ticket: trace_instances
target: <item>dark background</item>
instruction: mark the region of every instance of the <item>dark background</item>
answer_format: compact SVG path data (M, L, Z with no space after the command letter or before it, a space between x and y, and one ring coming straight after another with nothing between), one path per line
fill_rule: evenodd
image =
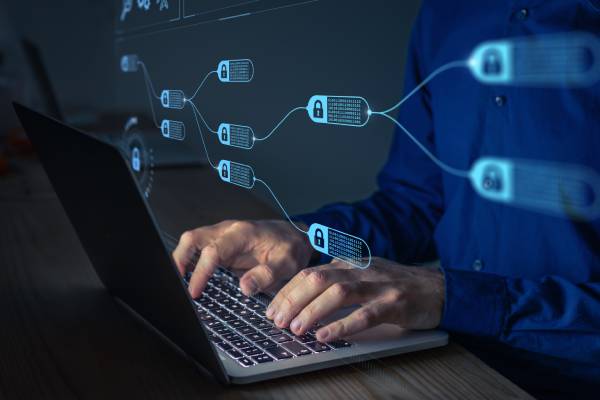
M358 95L366 98L374 110L387 108L401 97L406 46L419 1L344 1L322 0L309 4L222 22L208 22L189 27L156 33L147 30L130 34L117 34L117 2L24 0L3 3L15 30L36 42L41 48L60 102L72 121L80 125L93 125L97 114L116 114L117 123L124 124L126 115L139 115L154 150L157 162L172 162L174 155L184 162L204 161L202 145L190 109L183 110L178 118L186 123L188 137L183 144L163 141L150 122L148 102L141 73L123 75L118 69L118 57L124 53L137 53L148 66L158 91L168 87L192 91L208 71L213 70L220 59L251 58L256 66L255 79L249 85L223 85L215 78L209 80L195 102L213 127L224 121L253 127L258 136L263 136L292 108L305 105L312 94ZM223 147L209 132L204 131L211 156L216 159L225 158L253 165L258 177L267 181L291 213L308 211L330 201L353 201L367 196L375 187L375 177L386 158L394 129L387 120L374 119L364 128L319 126L312 123L303 111L291 117L269 141L258 144L252 152ZM154 190L161 190L161 182L156 182ZM29 101L36 102L36 94Z

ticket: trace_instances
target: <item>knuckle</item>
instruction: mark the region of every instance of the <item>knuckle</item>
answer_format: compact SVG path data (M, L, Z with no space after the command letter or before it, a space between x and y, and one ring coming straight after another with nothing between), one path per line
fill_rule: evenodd
M366 326L370 325L374 322L375 316L371 309L363 308L358 311L357 312L356 318L362 325Z
M333 295L339 298L344 298L348 297L350 293L350 289L349 285L340 283L335 283L331 288Z
M308 279L313 270L313 268L307 268L302 270L301 270L299 274L298 275L299 278L304 279Z
M400 301L404 299L405 295L403 291L399 289L392 289L388 294L388 299L392 302L396 302Z
M285 294L283 297L283 305L289 309L293 308L295 304L295 302L292 296L288 294Z
M323 271L319 270L314 270L312 271L311 271L308 277L310 281L311 284L319 286L323 285L326 281L326 277Z
M253 226L251 222L247 221L237 220L231 224L231 228L232 230L241 231L246 231L250 230Z
M191 231L186 231L180 235L180 243L184 245L186 245L191 244L194 240L194 232L190 230Z
M268 283L273 283L275 280L275 273L271 267L267 265L265 265L261 268L261 272L263 276L265 281Z

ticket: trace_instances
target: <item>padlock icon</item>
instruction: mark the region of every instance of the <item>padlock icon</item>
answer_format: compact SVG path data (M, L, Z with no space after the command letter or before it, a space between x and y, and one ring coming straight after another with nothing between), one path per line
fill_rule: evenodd
M228 166L227 164L223 164L221 174L222 178L227 179L229 178L229 173Z
M314 238L314 242L316 247L324 248L325 247L324 238L324 234L321 228L315 230Z
M141 170L141 159L140 150L136 147L134 147L132 151L132 157L131 161L132 165L132 169L136 172L140 172Z
M167 90L164 90L162 94L161 102L164 107L168 107L169 105L169 94Z
M496 50L490 48L483 57L484 61L484 73L488 75L500 75L502 72L502 66L500 53Z
M318 119L322 119L323 117L323 104L321 100L317 100L314 104L313 113L313 117Z
M227 66L224 64L222 64L221 71L221 78L223 79L227 79L228 75L228 73Z
M228 134L227 128L225 127L222 128L221 139L223 143L227 143L229 139Z

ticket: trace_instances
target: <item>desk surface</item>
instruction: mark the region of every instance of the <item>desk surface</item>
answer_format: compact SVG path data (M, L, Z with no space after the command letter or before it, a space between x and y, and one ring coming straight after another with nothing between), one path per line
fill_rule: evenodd
M251 398L324 399L406 398L415 399L484 399L530 398L527 394L457 344L452 343L446 347L241 387L223 387L197 371L191 363L133 318L106 293L95 274L75 234L39 165L26 161L18 174L0 179L0 321L0 398L121 398L126 396L163 399L200 398L246 399ZM226 215L203 215L196 197L190 194L190 182L197 182L204 202L224 202L230 189L210 188L199 183L207 181L206 172L198 169L157 171L157 179L170 186L151 200L162 227L174 233L201 223L209 223ZM277 215L267 206L249 197L246 209L237 209L238 217L259 218Z

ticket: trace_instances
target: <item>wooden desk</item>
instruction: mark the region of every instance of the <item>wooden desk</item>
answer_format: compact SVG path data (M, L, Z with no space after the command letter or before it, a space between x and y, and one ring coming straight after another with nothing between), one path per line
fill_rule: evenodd
M191 363L135 320L106 293L97 278L43 172L36 162L25 162L19 175L0 179L0 325L0 398L46 399L95 398L101 399L134 398L178 399L190 398L207 399L328 399L402 398L413 399L484 399L530 398L527 394L455 343L442 348L241 387L223 387L198 372ZM226 201L230 193L210 191L200 184L207 175L201 170L184 170L160 171L158 179L171 185L151 200L158 214L181 215L184 221L161 221L162 225L174 232L180 228L219 219L220 215L208 215L199 205L207 202ZM240 217L270 217L276 214L265 205L255 201L253 206L238 210ZM190 195L196 182L204 199Z

